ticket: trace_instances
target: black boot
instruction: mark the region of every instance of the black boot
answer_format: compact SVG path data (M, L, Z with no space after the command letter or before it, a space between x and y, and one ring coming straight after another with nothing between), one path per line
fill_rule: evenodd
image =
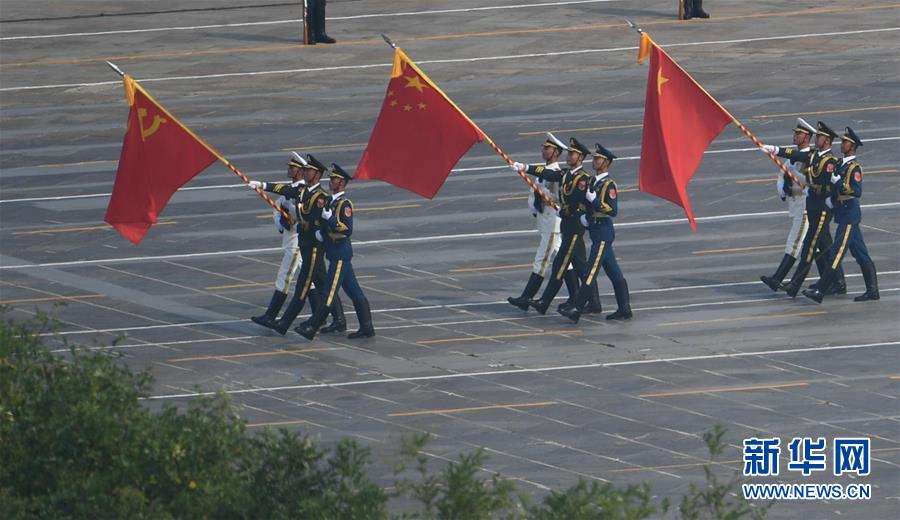
M520 297L510 297L506 300L512 305L524 311L529 310L529 302L537 292L543 282L543 276L532 272Z
M565 308L572 307L574 303L580 288L581 281L574 269L567 269L563 279L567 289L568 297L566 301L558 305L557 312L561 312Z
M683 20L688 20L692 18L693 8L693 0L682 0L683 12L682 11Z
M333 319L331 324L320 329L319 333L343 332L347 330L347 326L341 301L337 294L336 294L333 300L330 313Z
M325 31L325 8L326 0L318 0L311 3L316 6L314 10L314 14L312 18L315 24L314 27L314 40L319 43L334 44L336 40L328 36Z
M606 320L627 320L632 318L633 314L630 305L630 296L626 280L624 278L613 283L614 290L618 308L616 312L606 316Z
M580 318L581 314L586 313L584 309L590 307L589 299L590 299L592 291L592 287L596 287L596 283L591 286L582 285L578 292L574 302L571 306L558 308L558 313L569 319L574 323L578 323Z
M791 279L787 284L783 286L786 292L791 298L795 298L800 291L802 285L811 266L801 259Z
M367 338L375 336L375 332L372 320L371 312L368 300L364 298L359 305L354 304L357 316L360 326L359 330L348 335L348 339Z
M597 281L596 278L594 282L590 287L589 297L585 305L580 307L582 314L602 314L602 308Z
M863 276L867 292L853 299L857 302L879 300L880 298L878 286L876 269L874 263L869 263L861 266Z
M781 283L795 262L795 258L790 255L785 254L782 259L780 264L776 270L775 274L770 277L764 275L760 277L761 281L773 291L777 291Z
M834 280L827 288L824 292L825 295L846 294L847 290L846 287L846 283L844 275L843 266L840 264L836 272L836 276Z
M293 330L309 340L313 340L320 327L325 321L328 315L328 307L322 306L306 321Z
M707 19L710 17L709 14L704 11L702 7L703 0L693 0L692 13L692 17L697 18Z
M265 327L271 328L273 323L282 307L286 299L287 295L285 292L278 291L276 290L273 294L267 310L263 315L251 317L251 320L256 323Z
M273 322L271 328L280 334L284 336L290 326L299 314L304 306L305 300L299 299L295 292L295 297L292 298L287 308L281 318Z
M540 299L536 300L532 300L528 303L542 315L546 314L547 310L558 292L562 285L562 281L552 277L549 281Z

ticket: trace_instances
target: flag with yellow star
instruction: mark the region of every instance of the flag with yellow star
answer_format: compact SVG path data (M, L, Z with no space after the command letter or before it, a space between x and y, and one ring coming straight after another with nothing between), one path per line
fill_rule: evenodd
M182 186L218 159L193 133L157 102L135 81L127 74L123 78L126 95L130 108L127 127L111 197L106 211L105 220L135 245L140 243L174 193Z
M645 102L642 145L639 172L639 189L670 201L684 208L692 229L697 230L686 187L701 163L705 151L713 139L733 120L731 115L662 49L643 32L638 60L642 62L645 55L650 54L650 62Z
M430 199L434 197L460 158L476 143L486 139L480 129L418 67L401 49L395 48L391 77L381 111L365 151L354 175L355 179L378 179L408 190Z

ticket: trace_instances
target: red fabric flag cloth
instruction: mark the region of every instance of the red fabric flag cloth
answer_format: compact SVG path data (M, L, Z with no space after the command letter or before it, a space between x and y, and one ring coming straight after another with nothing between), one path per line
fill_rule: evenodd
M733 119L731 115L681 68L675 61L643 33L641 48L645 49L645 42L650 44L649 52L651 57L646 94L642 144L639 172L639 189L670 201L684 208L693 232L697 229L687 191L687 186L703 158L703 154L711 142Z
M434 197L458 161L475 143L485 140L485 135L416 65L401 49L395 48L393 67L391 77L381 111L365 151L355 173L355 178L382 180L430 199Z
M131 106L117 173L111 197L104 220L111 225L135 245L139 244L171 197L179 188L215 161L217 157L190 131L161 106L127 74L124 78L126 95Z

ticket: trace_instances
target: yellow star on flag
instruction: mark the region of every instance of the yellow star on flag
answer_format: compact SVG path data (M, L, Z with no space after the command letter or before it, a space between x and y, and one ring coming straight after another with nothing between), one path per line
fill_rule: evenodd
M421 102L419 103L418 104L418 108L420 109L424 109L428 106L425 103Z
M408 104L403 107L404 111L408 111L407 112L412 110L412 106Z
M416 88L419 92L423 92L427 85L423 84L418 75L414 76L403 76L407 81L406 88Z
M669 81L669 78L664 77L662 74L662 68L660 67L658 71L657 78L657 80L658 94L661 95L661 88L663 84Z

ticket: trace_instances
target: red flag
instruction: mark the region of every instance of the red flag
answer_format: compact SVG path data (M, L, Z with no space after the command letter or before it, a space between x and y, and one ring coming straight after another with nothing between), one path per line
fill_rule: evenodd
M217 157L189 130L160 105L130 77L126 75L123 80L130 107L128 122L114 187L104 220L115 228L136 246L140 242L176 190L215 161Z
M356 170L355 178L383 180L428 198L433 198L444 182L455 164L475 143L485 140L485 135L416 65L401 49L395 48L393 69L381 111L361 161Z
M646 35L642 34L640 62L648 51L651 57L646 94L642 146L639 173L639 189L670 201L684 208L692 229L697 230L687 191L687 186L703 157L704 152L714 138L733 120L732 116L669 56Z

